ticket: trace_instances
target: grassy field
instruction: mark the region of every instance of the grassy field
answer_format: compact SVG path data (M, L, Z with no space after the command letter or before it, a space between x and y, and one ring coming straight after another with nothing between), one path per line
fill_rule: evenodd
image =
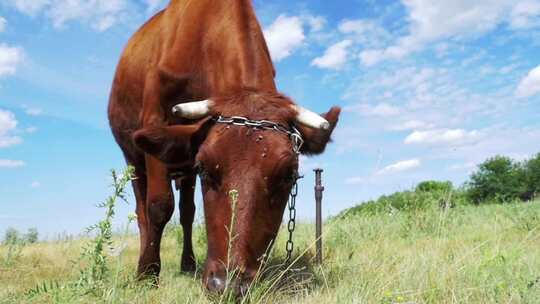
M460 206L445 210L436 208L420 211L386 213L373 215L357 214L342 218L329 220L325 225L324 246L324 265L316 266L310 262L313 256L314 229L312 225L301 225L295 235L298 261L292 270L285 272L277 264L284 259L285 233L281 233L264 278L254 285L246 298L235 302L254 303L540 303L540 202L526 204ZM179 226L169 225L162 246L163 265L160 288L133 280L138 252L137 236L130 235L115 237L115 243L126 250L111 253L108 260L109 271L102 285L97 285L90 289L74 284L80 276L81 264L76 263L85 240L76 240L40 243L21 247L15 246L0 246L0 303L235 303L230 297L209 296L202 288L199 272L193 275L179 273L179 262L181 251L181 232ZM204 229L197 227L194 240L199 267L202 267L206 245Z

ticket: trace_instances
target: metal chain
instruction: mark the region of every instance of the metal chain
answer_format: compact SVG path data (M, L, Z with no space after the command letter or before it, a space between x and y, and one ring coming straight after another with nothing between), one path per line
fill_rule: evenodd
M267 130L271 130L283 133L287 135L292 140L293 144L293 149L296 154L299 154L304 142L303 138L301 134L293 125L290 130L283 126L278 123L266 120L251 120L247 118L238 116L226 117L220 116L215 119L216 123L226 124L238 126L245 126L253 128L257 128Z
M294 183L291 190L289 201L288 200L289 219L287 227L288 233L289 233L288 238L286 245L286 264L289 264L291 259L294 247L293 236L294 231L296 226L296 200L298 193L298 180L302 178L296 171L294 177L293 175Z
M263 120L251 120L247 118L238 116L226 117L219 116L215 119L216 123L226 124L238 126L245 126L254 128L258 128L266 130L274 130L286 134L291 140L293 144L293 150L298 158L300 154L300 151L304 143L303 137L302 136L298 129L292 126L290 130L279 124L271 121ZM304 178L298 174L300 173L296 169L292 177L294 181L291 191L288 203L289 219L287 227L288 233L288 239L286 245L286 264L289 264L291 259L294 248L293 236L296 226L296 200L298 193L298 179Z

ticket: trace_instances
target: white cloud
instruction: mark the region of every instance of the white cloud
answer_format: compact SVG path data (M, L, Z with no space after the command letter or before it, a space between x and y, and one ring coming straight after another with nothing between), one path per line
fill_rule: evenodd
M147 11L149 12L153 12L162 7L166 4L166 0L145 0L147 7Z
M379 50L365 50L360 53L359 57L362 63L366 66L370 66L374 65L378 63L384 59L384 55L383 51Z
M18 123L16 119L14 114L11 112L3 110L0 110L0 135L4 135L11 131L15 129Z
M420 120L409 120L407 121L389 126L387 129L393 131L406 131L411 130L428 129L433 127L433 125Z
M400 114L400 108L386 103L381 103L375 106L367 104L362 104L345 108L347 110L352 112L356 112L366 116L380 116L384 117L393 116Z
M0 136L0 148L5 148L17 145L22 143L22 139L20 137L16 136Z
M15 160L0 159L0 168L6 168L10 169L17 168L25 166L25 164L23 161Z
M35 16L36 14L40 12L48 5L49 5L52 0L11 0L11 4L17 9L21 12L31 16Z
M327 21L324 17L320 16L316 16L308 15L303 17L303 18L309 25L312 31L317 32L322 30L326 24L328 22Z
M538 16L540 15L540 1L536 0L526 0L520 2L516 4L512 11L510 21L510 26L515 29L525 29L540 25L539 24Z
M6 148L15 145L19 144L23 141L19 136L14 136L11 134L16 128L18 123L13 113L8 111L2 110L0 108L0 148Z
M341 33L345 34L356 42L360 44L365 47L380 47L384 43L390 40L392 36L387 30L372 20L360 19L355 20L345 20L340 23L338 28Z
M274 61L278 62L289 56L303 44L306 38L301 18L295 16L289 17L285 15L280 15L268 28L263 31L271 54Z
M4 31L5 31L7 23L6 19L0 16L0 33Z
M22 61L23 56L20 48L15 47L11 47L5 44L0 44L0 77L2 76L15 74L17 67Z
M414 131L405 139L404 143L407 144L461 144L473 142L480 138L480 132L475 130L471 131L467 131L462 129L436 129L438 130L418 131Z
M38 108L30 108L26 110L26 114L30 115L31 116L38 116L42 114L42 110Z
M524 0L520 1L510 0L478 0L474 1L466 0L441 1L425 0L400 0L408 12L408 34L399 38L391 45L385 48L377 48L364 50L360 55L363 64L367 66L374 65L381 61L391 59L401 59L416 51L423 49L427 44L450 38L463 39L473 37L491 31L501 24L509 23L512 28L518 28L529 27L540 13L539 0Z
M350 185L355 185L360 184L364 182L369 179L362 177L350 177L345 180L345 184Z
M367 32L368 32L374 28L374 24L371 22L367 20L343 20L339 26L339 30L344 33L352 33L363 34Z
M443 149L439 151L438 157L450 159L460 160L462 164L467 165L478 164L484 161L488 158L497 155L504 155L516 159L523 160L538 152L538 142L540 142L540 129L528 127L526 128L511 128L500 126L495 126L483 130L483 135L480 140L473 145L463 145L453 149ZM468 169L466 168L460 168L458 163L453 169Z
M42 14L50 18L56 28L60 28L64 27L66 23L73 21L82 21L90 24L92 28L98 31L104 31L108 29L119 22L128 9L129 5L128 0L11 0L11 5L21 12L31 16Z
M540 65L529 72L528 75L523 78L519 84L516 90L515 95L520 98L526 98L531 97L540 93Z
M322 57L317 58L312 61L311 65L316 66L320 68L327 69L331 69L338 70L342 69L347 61L347 57L348 53L347 49L352 45L352 41L348 40L345 40L340 42L333 45L327 49Z
M98 31L104 31L116 24L123 11L127 6L125 0L93 0L89 1L83 0L55 0L49 9L48 14L53 21L54 26L58 28L64 27L65 23L73 20L86 19L88 20L93 28Z
M41 183L37 181L35 181L31 183L30 187L33 188L37 188L41 187Z
M460 163L452 165L449 167L447 168L451 171L471 171L478 165L474 162L466 162L464 163Z
M513 63L515 64L510 64L499 68L498 72L501 74L507 74L513 71L519 67L519 64Z
M412 160L408 160L400 161L394 164L388 166L377 172L377 174L381 175L384 174L388 174L406 171L411 170L417 168L421 166L421 161L418 159L410 159Z
M43 112L41 108L34 107L26 105L22 105L22 107L25 111L26 114L30 116L38 116L42 114Z

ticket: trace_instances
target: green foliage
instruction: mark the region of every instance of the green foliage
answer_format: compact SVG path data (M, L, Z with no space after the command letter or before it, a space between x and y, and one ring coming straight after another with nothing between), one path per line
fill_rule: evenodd
M79 256L82 239L56 242L42 242L24 247L24 257L11 268L0 267L0 303L197 303L201 304L222 303L307 303L311 304L340 303L537 303L540 296L540 256L538 252L540 204L472 205L458 205L454 208L440 208L439 201L427 205L434 207L426 210L417 209L401 212L370 214L360 213L325 223L323 241L324 258L322 265L313 265L314 241L314 224L300 223L295 234L295 243L302 252L296 264L287 272L278 266L285 258L286 226L282 229L267 264L244 298L210 296L201 284L201 271L194 275L180 274L176 239L173 233L166 234L161 245L162 269L159 288L136 280L133 275L137 265L139 241L137 237L128 236L128 247L123 253L124 265L108 255L109 270L99 289L91 292L84 286L79 287L72 283L79 276L79 268L65 261ZM204 239L204 225L196 225L193 234L202 241L195 243L195 251L202 259L207 245ZM123 270L116 284L115 268ZM4 254L6 247L0 245L0 254ZM118 243L120 236L116 235L113 239Z
M453 186L451 182L449 181L442 182L440 181L424 181L417 185L415 191L418 192L430 192L435 193L433 192L449 193L453 190Z
M420 183L412 190L399 192L389 195L382 196L378 199L369 201L342 212L340 216L361 213L375 214L384 213L392 214L399 211L414 212L421 210L427 210L433 207L441 207L445 208L454 207L459 205L493 203L506 203L520 200L529 201L540 197L540 153L525 162L517 162L508 157L498 156L492 158L479 165L477 171L472 174L469 181L463 187L455 188L450 181L425 181Z
M30 228L24 236L24 239L27 244L33 244L37 242L39 238L39 233L37 229L38 228Z
M6 245L18 243L22 241L22 236L21 238L20 234L15 228L9 227L10 228L6 229L3 243Z
M514 223L516 228L524 232L529 233L535 231L540 231L540 213L536 211L536 206L529 204L523 207L517 205L513 205L508 207L505 213L508 218Z
M37 242L39 238L39 233L37 228L31 228L24 234L21 233L13 227L9 227L5 232L4 241L3 240L4 245L15 244L32 244Z
M20 259L22 255L22 251L24 247L25 243L17 240L11 239L9 240L11 241L4 243L7 248L7 249L1 260L1 264L6 267L11 267L15 266L15 263Z
M521 198L528 200L536 198L540 195L540 152L537 155L524 163L525 179L527 189L524 196Z
M473 203L478 204L489 202L493 202L502 203L511 202L520 198L526 191L525 173L521 164L516 162L510 158L502 156L497 156L487 160L483 163L479 165L478 170L471 175L470 180L467 184L468 188L468 195Z
M80 253L80 241L70 240L56 244L41 243L30 245L29 233L22 235L14 229L7 233L0 251L0 257L11 255L0 267L0 303L261 303L512 303L536 303L540 295L540 257L537 250L540 228L540 204L485 205L471 206L471 182L464 188L454 188L450 182L426 181L410 190L389 195L348 210L324 225L324 264L314 267L311 262L314 249L313 225L299 224L294 243L305 250L290 266L279 265L285 258L284 245L286 236L284 229L280 234L273 251L269 252L260 273L243 298L238 299L233 293L235 270L227 274L227 293L215 296L207 294L201 284L200 270L194 276L178 275L177 264L181 239L180 226L170 227L162 242L162 271L159 288L136 280L133 276L138 254L137 238L128 238L127 227L123 240L126 247L116 255L108 252L119 239L112 234L112 222L116 201L124 198L124 190L132 176L129 168L120 178L113 172L114 194L99 206L105 209L105 218L89 229L93 236ZM540 155L521 164L505 158L482 164L477 172L478 180L496 184L503 190L522 195L539 191ZM203 252L207 248L204 226L200 225L194 229L195 252ZM68 257L79 256L77 267L59 267ZM234 240L233 229L235 218L233 213L228 240ZM233 209L239 197L230 192ZM508 201L499 194L492 199L502 203ZM521 187L519 191L508 191L509 186ZM33 275L25 275L30 268ZM73 243L72 249L66 250Z
M29 299L34 298L44 294L60 290L62 287L58 281L53 281L51 282L45 281L28 290L25 294Z
M7 251L2 258L2 264L7 267L12 267L21 258L23 249L27 244L31 244L37 241L37 229L29 229L28 233L24 235L14 228L10 227L5 232L4 240L3 244L7 247Z
M114 249L112 222L114 217L116 204L119 199L127 202L125 190L129 182L134 179L134 167L128 167L119 177L114 169L111 174L113 182L112 187L115 192L97 207L105 209L105 216L100 222L86 229L88 234L94 233L94 237L84 245L78 258L74 263L79 272L77 280L61 282L57 281L43 281L25 291L25 296L30 299L48 296L54 298L54 302L63 302L55 297L60 294L67 299L66 302L71 302L82 295L91 294L101 297L105 300L116 295L120 274L123 264L120 256L123 250L122 246L127 246L125 243ZM30 229L25 236L28 244L35 243L38 237L37 229ZM116 268L112 269L109 260L111 255L118 256ZM134 216L130 215L124 234L124 241L128 234L129 224L134 220Z
M120 177L113 169L111 173L113 181L112 186L115 192L110 196L101 204L97 207L105 209L105 216L103 220L87 229L88 234L95 231L96 235L92 241L88 242L84 248L79 259L79 263L86 265L80 272L77 286L86 288L90 291L97 289L107 283L107 280L110 269L107 261L107 249L114 250L113 243L112 221L115 214L115 208L117 200L120 199L127 202L125 190L129 182L134 179L134 167L128 167Z
M436 209L440 208L444 209L466 204L468 204L463 190L454 188L451 182L426 181L421 183L412 190L399 192L389 195L380 197L379 199L366 202L343 212L337 217L353 215L359 213L365 213L373 215L383 213L392 214L398 212L415 212L423 210Z

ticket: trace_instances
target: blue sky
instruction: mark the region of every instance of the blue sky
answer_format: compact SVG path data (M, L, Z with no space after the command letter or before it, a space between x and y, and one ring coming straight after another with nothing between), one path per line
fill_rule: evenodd
M540 151L540 0L402 0L266 1L254 0L257 12L264 29L278 73L277 79L280 90L304 106L323 113L333 105L341 105L344 111L332 145L323 156L302 160L302 171L307 175L301 186L299 213L305 220L313 217L313 168L323 166L325 187L324 215L334 214L361 201L398 190L407 189L425 179L450 180L460 185L478 163L493 155L502 154L522 159ZM4 0L0 5L0 233L9 226L24 229L36 227L49 237L62 232L77 233L100 218L101 211L94 207L109 193L109 168L123 168L124 161L109 131L105 110L115 66L126 40L150 16L166 4L163 0ZM120 206L119 223L134 209L133 203Z

